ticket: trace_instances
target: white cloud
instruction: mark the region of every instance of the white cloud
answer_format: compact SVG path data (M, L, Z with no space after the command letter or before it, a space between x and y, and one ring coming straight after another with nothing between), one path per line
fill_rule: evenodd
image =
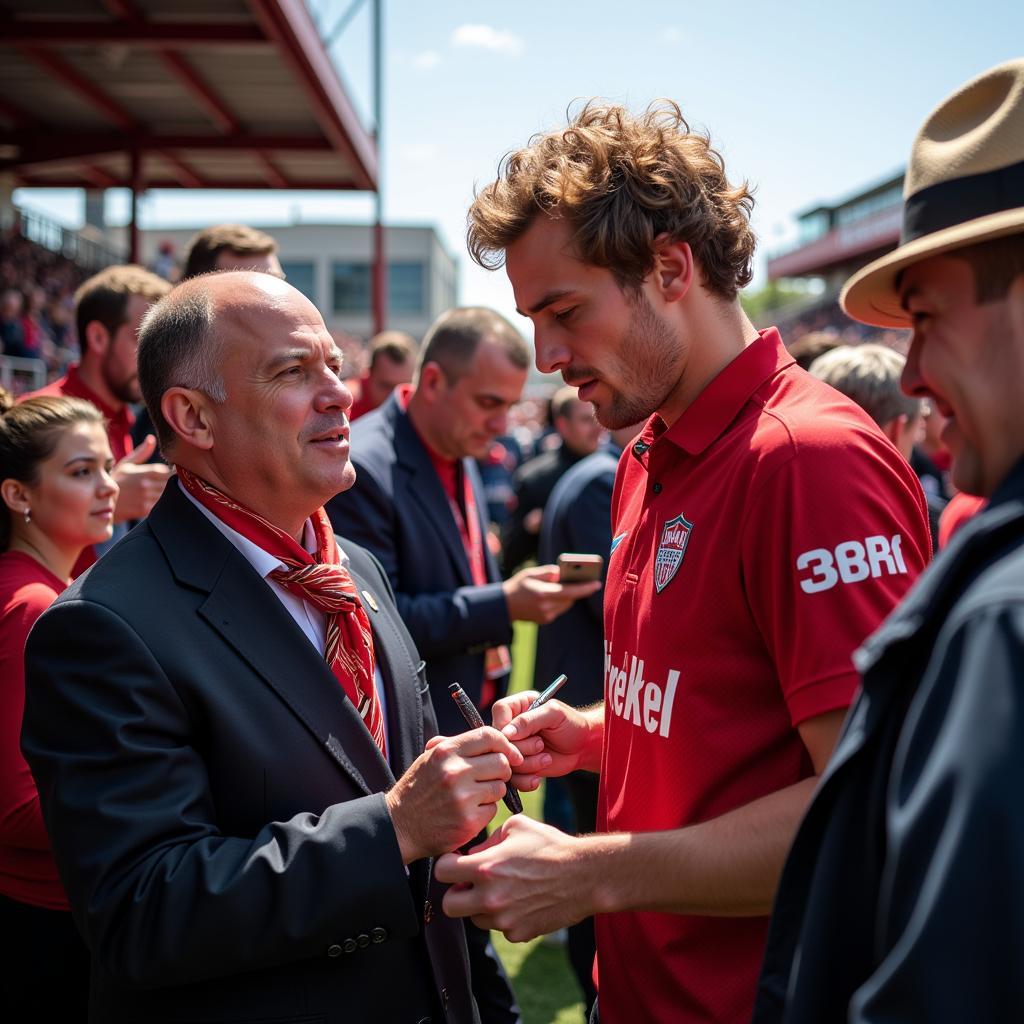
M436 51L430 50L426 50L415 55L411 61L411 66L415 69L421 71L430 71L435 69L441 62L440 56Z
M466 24L458 27L453 33L452 43L456 46L480 48L500 52L512 57L517 57L523 52L524 44L522 38L507 30L499 30L487 25Z

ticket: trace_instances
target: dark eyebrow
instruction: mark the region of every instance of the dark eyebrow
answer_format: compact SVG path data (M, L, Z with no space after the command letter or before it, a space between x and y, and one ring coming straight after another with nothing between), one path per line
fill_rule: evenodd
M524 316L535 315L553 303L566 296L572 294L571 289L563 289L547 293L541 300L525 313L517 308L517 312Z
M64 464L64 468L67 468L77 462L97 463L99 460L94 456L89 456L83 455L81 456L77 456L70 459Z

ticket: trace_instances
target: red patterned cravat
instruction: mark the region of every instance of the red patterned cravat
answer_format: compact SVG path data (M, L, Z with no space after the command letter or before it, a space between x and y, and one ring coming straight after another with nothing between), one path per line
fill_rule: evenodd
M340 562L332 528L323 508L319 508L310 516L317 547L315 558L285 532L179 465L176 472L187 492L228 526L289 567L276 570L269 577L291 593L307 601L325 615L326 629L325 659L386 758L386 745L383 717L376 692L373 639L368 619L351 576Z

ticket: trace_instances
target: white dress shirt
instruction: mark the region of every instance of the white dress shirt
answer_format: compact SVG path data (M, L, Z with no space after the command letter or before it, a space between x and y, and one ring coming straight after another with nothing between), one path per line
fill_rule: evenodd
M189 493L178 480L178 485L188 499L222 534L252 566L285 607L289 614L319 653L324 656L326 644L326 627L324 614L302 598L290 592L269 576L275 571L289 568L284 563L226 524ZM386 736L388 726L386 698L381 674L375 658L375 690L380 704ZM304 528L302 545L309 553L316 553L316 543L312 523L307 519ZM346 567L350 560L339 545L338 552L341 564Z

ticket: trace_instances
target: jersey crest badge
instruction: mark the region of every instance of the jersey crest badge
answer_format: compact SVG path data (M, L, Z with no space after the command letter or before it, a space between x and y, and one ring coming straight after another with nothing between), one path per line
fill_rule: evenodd
M693 525L681 514L664 523L661 538L655 559L654 578L656 592L661 593L673 579L681 566Z

